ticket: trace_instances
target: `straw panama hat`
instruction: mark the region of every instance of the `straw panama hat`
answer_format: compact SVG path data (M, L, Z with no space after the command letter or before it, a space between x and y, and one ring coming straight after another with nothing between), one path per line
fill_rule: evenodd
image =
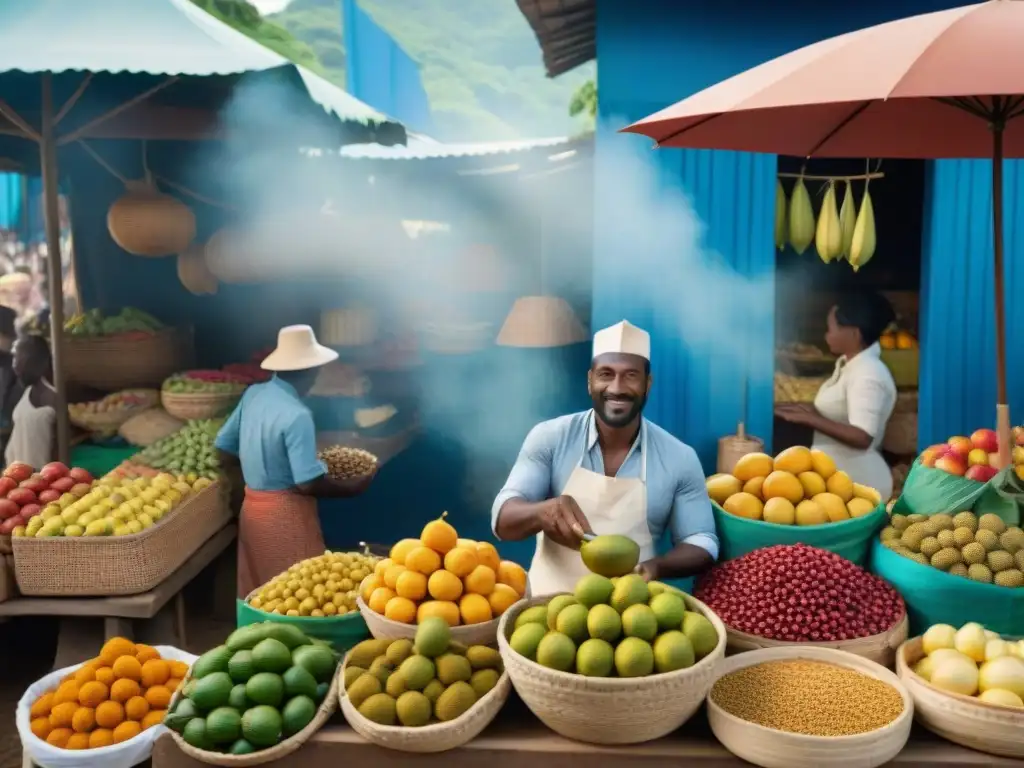
M338 359L338 353L318 343L312 328L308 325L291 325L279 330L277 348L261 362L261 369L278 372L303 370L321 366Z

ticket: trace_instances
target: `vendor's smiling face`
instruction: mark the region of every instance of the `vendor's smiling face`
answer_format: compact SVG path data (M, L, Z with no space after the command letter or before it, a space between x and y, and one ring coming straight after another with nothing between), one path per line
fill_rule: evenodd
M628 354L608 353L594 359L588 375L588 391L591 396L595 414L608 426L616 428L628 425L640 414L645 406L651 383L649 362L640 356Z

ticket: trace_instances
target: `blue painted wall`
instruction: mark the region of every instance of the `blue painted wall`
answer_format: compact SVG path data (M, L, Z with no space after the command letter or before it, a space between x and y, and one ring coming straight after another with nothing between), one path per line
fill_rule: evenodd
M597 136L593 321L596 328L625 316L652 328L654 385L647 415L696 448L708 472L713 470L718 437L731 433L742 417L752 433L768 438L771 430L773 328L750 304L774 306L772 225L776 156L685 150L651 151L647 139L615 133L617 128L764 61L820 39L899 17L958 6L957 0L870 0L856 4L824 6L804 0L738 6L703 0L674 4L650 0L598 0L598 62L601 120ZM921 444L992 423L994 399L991 304L991 255L989 170L983 162L945 161L931 163L924 254ZM624 162L641 164L658 189L650 197L664 201L685 193L706 226L698 245L689 231L644 232L666 221L665 206L655 216L629 209L636 190L622 181ZM1008 172L1008 221L1015 221L1019 170ZM1008 267L1008 295L1024 291L1024 269ZM1019 309L1011 310L1007 325L1021 327ZM704 281L703 289L682 290L688 279ZM1010 350L1022 339L1019 333L1010 336ZM1022 364L1012 362L1010 382ZM946 280L951 270L963 280ZM1015 402L1024 407L1019 387Z

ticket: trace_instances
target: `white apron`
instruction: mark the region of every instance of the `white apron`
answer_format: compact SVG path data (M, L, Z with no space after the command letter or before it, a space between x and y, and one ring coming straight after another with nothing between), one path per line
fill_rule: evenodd
M600 535L619 534L631 539L639 545L641 563L654 557L655 552L647 518L646 464L646 424L641 420L638 450L641 454L640 479L611 477L582 468L582 464L587 452L587 439L593 412L584 427L584 442L580 459L562 491L562 495L572 496L587 519L594 533ZM540 532L529 573L530 590L533 596L572 591L580 578L589 572L583 562L579 552L547 539L544 534Z
M884 500L888 500L892 493L892 473L876 446L881 443L883 435L876 435L872 446L865 450L853 448L819 432L814 432L812 447L821 450L833 458L837 468L847 473L854 482L876 489ZM825 418L843 424L849 424L849 420L845 387L842 381L842 366L837 364L836 370L831 378L821 386L814 401L814 407Z

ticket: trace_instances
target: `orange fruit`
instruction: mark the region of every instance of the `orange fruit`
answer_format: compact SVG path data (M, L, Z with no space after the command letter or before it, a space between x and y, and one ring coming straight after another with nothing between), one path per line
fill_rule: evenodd
M404 565L406 555L413 549L421 545L419 539L407 539L399 540L392 548L389 554L391 561L395 564Z
M163 685L171 676L171 672L170 665L165 661L161 659L151 659L143 663L141 673L141 682L142 686L147 688L156 685Z
M371 595L375 589L385 586L382 578L375 573L364 578L360 585L360 596L364 603L368 603Z
M73 676L73 680L79 684L80 686L95 679L95 673L96 667L86 664L79 668Z
M113 731L113 744L121 743L129 740L140 734L142 730L141 724L138 722L127 720L117 726Z
M70 736L65 746L65 749L70 750L84 750L89 748L89 734L84 732L76 732Z
M500 557L498 552L494 545L488 542L478 542L476 549L480 564L488 567L497 572L500 565Z
M52 728L48 716L40 716L32 719L30 725L31 732L38 738L44 740L46 739Z
M122 656L115 661L112 667L116 679L129 679L135 681L141 680L142 670L142 666L138 660L133 656Z
M395 596L388 601L385 607L384 615L391 620L403 623L410 624L415 621L417 611L416 604L411 600L405 597Z
M108 699L109 693L109 689L107 685L97 681L90 681L81 686L79 693L79 702L82 706L94 708L104 701Z
M468 576L479 564L479 560L475 549L471 549L462 547L456 547L448 552L444 558L444 569L461 578Z
M104 728L100 728L93 731L89 736L89 748L94 749L109 746L113 744L113 734L112 730Z
M442 619L451 626L458 626L461 622L459 607L455 602L440 600L432 600L421 603L418 607L417 612L417 624L422 623L427 618L436 616Z
M116 701L107 701L100 704L95 710L96 723L100 728L113 729L124 720L124 710L121 704Z
M116 637L109 640L104 644L98 657L104 666L112 666L117 659L122 656L134 656L136 652L136 646L131 641L121 637Z
M116 680L110 688L110 692L109 697L111 701L122 703L126 702L130 699L141 694L141 690L139 684L134 680L125 678Z
M421 533L420 539L423 545L441 554L446 553L457 546L458 535L455 529L444 519L448 512L443 512L440 518L426 524Z
M441 556L438 552L426 546L419 546L412 550L406 557L406 568L429 576L440 568L442 563Z
M496 575L498 583L510 586L520 597L525 595L527 586L527 573L519 564L509 560L505 560L500 562Z
M170 703L171 697L171 693L169 689L164 686L154 686L146 690L145 694L145 698L152 709L166 709Z
M182 680L178 678L170 678L164 685L167 689L173 693L176 692L181 685L182 684Z
M146 730L161 724L166 716L166 710L156 709L158 710L150 710L141 721L142 729Z
M370 609L376 613L383 614L387 603L397 594L386 587L379 587L373 591L367 604Z
M116 678L111 667L107 666L97 668L95 675L95 680L109 686L113 683Z
M125 704L125 712L127 720L141 721L150 710L150 706L147 700L143 696L139 695L131 698Z
M405 565L393 564L385 572L383 576L383 580L386 587L392 590L395 590L398 577L407 570Z
M30 717L34 718L45 717L49 715L54 702L55 693L49 692L39 697L32 705L30 709Z
M383 576L385 572L394 562L389 558L384 558L377 563L374 567L374 573L383 580Z
M489 595L494 589L496 582L496 576L494 571L486 565L481 565L476 568L463 580L467 592L473 593L484 596Z
M460 597L463 591L463 585L461 580L457 576L446 570L439 570L432 573L428 581L428 590L431 596L437 600L454 601Z
M64 727L59 727L50 731L46 738L46 742L51 745L58 748L64 749L73 733L70 728Z
M73 717L78 708L77 702L62 702L53 707L49 716L49 720L52 728L70 728L72 723Z
M87 733L95 727L95 709L90 707L80 706L75 712L73 716L71 726L74 731L78 733Z
M520 599L520 595L511 587L506 584L499 583L495 585L494 590L488 597L488 601L494 616L500 616L510 607Z
M77 704L79 692L79 684L72 679L61 683L54 697L54 704L58 704L66 702L73 702Z
M427 577L421 573L414 571L407 570L400 574L396 582L395 591L398 596L414 601L422 600L426 595L427 589Z
M457 538L457 547L463 547L473 549L475 550L477 545L477 541L475 540L464 538Z
M487 598L479 594L470 593L462 596L459 605L460 614L464 624L475 624L484 623L492 620L493 616L491 608Z
M143 644L136 644L136 652L135 657L141 664L145 665L146 662L152 660L157 660L161 658L159 652L154 647Z
M170 667L171 677L174 678L182 679L187 675L190 668L188 663L181 661L172 660L168 662Z

